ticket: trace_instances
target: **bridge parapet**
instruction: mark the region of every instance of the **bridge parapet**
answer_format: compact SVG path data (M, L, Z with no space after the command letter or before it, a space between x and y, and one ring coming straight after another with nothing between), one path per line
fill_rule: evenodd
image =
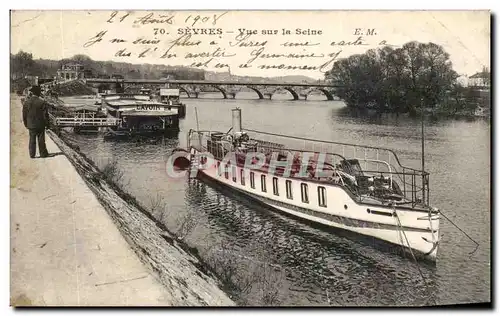
M88 84L104 83L121 85L126 84L152 84L167 85L174 88L178 88L186 93L190 97L198 97L199 93L203 91L202 87L207 87L208 90L214 89L220 91L224 98L234 97L244 86L256 92L260 99L269 98L279 90L287 90L293 96L294 100L307 99L307 96L315 91L318 91L324 94L328 100L334 100L334 90L338 85L327 83L278 83L274 82L264 83L254 83L234 81L191 80L139 79L105 79L90 78L86 79Z

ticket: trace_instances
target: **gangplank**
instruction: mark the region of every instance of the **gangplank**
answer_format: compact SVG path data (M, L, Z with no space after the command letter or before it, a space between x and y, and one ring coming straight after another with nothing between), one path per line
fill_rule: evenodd
M92 115L87 115L77 114L73 116L69 117L59 117L49 113L49 117L51 122L53 126L60 127L112 127L119 126L122 120L118 118L104 117L95 117Z

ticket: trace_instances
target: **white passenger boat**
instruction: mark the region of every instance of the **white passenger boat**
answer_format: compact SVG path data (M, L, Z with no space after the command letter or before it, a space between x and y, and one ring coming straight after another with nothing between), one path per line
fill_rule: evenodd
M282 212L311 221L372 237L386 242L390 245L400 247L414 256L435 261L438 249L440 212L429 205L429 173L403 166L394 151L382 148L335 142L323 141L267 133L241 128L241 109L233 109L233 127L229 132L211 131L190 131L188 137L188 147L191 166L199 176L205 176Z

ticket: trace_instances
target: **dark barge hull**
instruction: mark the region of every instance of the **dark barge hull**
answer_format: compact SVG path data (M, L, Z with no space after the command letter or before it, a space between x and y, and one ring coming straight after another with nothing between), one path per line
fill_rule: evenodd
M154 131L150 130L136 130L132 131L128 130L116 130L108 129L104 132L104 136L108 138L127 138L139 136L140 137L147 137L170 136L174 136L178 134L180 130L178 126L173 127Z

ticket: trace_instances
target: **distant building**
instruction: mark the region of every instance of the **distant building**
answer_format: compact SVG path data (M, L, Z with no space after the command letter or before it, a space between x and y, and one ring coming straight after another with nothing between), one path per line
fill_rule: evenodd
M484 71L475 74L469 77L468 82L468 86L473 87L484 89L490 89L490 72Z
M75 63L69 63L63 65L60 70L57 71L57 75L58 81L70 80L75 79L81 79L85 78L85 71L83 65Z
M467 75L462 75L457 78L457 82L462 86L467 87L469 84Z
M93 70L88 69L84 69L84 78L93 78L94 76L93 72L91 71Z

